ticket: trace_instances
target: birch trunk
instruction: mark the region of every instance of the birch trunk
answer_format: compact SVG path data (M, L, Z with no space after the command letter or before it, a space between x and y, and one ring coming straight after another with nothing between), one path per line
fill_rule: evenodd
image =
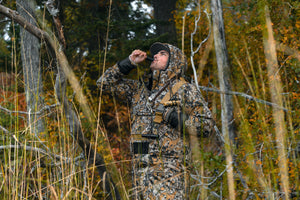
M220 90L226 92L231 91L230 80L230 67L227 50L225 38L225 34L223 18L222 5L220 0L211 0L211 7L213 15L213 28L214 42L217 62L218 70L218 74ZM233 163L231 146L233 145L235 136L234 132L233 121L233 104L231 95L227 95L223 93L221 96L221 105L222 133L224 137L225 141L225 148L227 168L228 168L227 173L228 181L229 199L234 200L235 198L234 180L233 171Z
M39 39L21 27L20 33L21 43L21 58L23 70L24 78L25 89L27 108L28 113L29 111L28 121L31 132L37 134L44 131L44 122L42 118L42 114L38 115L30 114L38 111L43 107L43 102L41 96L43 91L42 78L42 71L40 65L40 44ZM36 26L34 14L34 5L33 1L27 0L17 0L17 9L20 15L24 17L27 21Z

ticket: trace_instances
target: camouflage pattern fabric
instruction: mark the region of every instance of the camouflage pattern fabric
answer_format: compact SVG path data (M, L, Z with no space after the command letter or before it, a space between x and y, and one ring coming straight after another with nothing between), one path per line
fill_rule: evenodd
M131 130L131 138L132 168L133 187L131 195L133 199L168 199L177 200L188 199L189 182L188 177L188 165L191 159L187 136L186 127L183 131L175 129L164 119L161 123L154 123L155 112L163 97L169 92L171 93L170 101L179 101L181 105L169 106L164 107L163 113L167 113L171 109L180 110L188 115L185 121L185 126L193 126L199 135L208 135L212 132L213 124L211 113L206 106L202 106L205 102L201 94L194 85L187 82L181 86L176 93L172 93L172 87L179 81L179 77L183 76L187 66L186 58L179 48L167 44L170 50L169 64L167 68L162 71L156 70L152 72L152 88L147 87L146 81L133 80L125 79L116 64L110 68L98 79L97 85L107 91L112 91L118 97L129 102L131 109L131 117L132 121ZM162 88L169 82L168 86L162 90ZM158 98L154 98L159 92Z

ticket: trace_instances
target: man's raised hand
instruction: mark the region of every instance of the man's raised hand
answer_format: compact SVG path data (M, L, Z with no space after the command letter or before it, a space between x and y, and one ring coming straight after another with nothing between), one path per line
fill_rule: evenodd
M146 52L142 51L137 49L138 50L134 50L129 57L130 60L132 64L136 65L144 61L147 57L147 56Z

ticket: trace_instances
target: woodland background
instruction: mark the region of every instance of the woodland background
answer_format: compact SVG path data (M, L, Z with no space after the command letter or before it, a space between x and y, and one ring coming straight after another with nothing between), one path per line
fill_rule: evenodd
M130 151L129 143L130 121L128 106L120 103L111 95L104 94L96 85L96 81L107 68L129 55L131 51L137 48L147 51L152 43L157 41L171 43L181 48L187 56L189 64L188 73L194 82L198 80L199 88L215 118L217 127L225 137L222 154L208 151L206 141L199 138L194 149L194 158L191 170L191 199L300 199L300 182L299 175L300 157L300 51L300 2L296 0L264 0L254 1L246 0L222 1L226 43L228 55L228 69L227 78L231 87L226 94L230 96L233 106L231 110L234 134L227 138L223 128L221 96L225 94L221 87L213 27L212 1L172 0L161 1L99 0L46 1L6 0L0 2L0 152L0 199L130 199L131 180ZM19 12L16 16L21 16L45 33L37 37L23 30L30 28L9 15L5 8ZM137 78L149 68L144 63L128 77Z

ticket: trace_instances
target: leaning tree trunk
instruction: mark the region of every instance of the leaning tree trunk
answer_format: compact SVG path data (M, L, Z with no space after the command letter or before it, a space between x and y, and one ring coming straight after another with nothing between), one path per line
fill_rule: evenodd
M211 0L211 7L213 15L213 24L214 42L216 54L218 69L218 76L219 80L220 90L226 92L231 90L230 81L230 66L226 44L225 37L225 32L224 27L222 7L221 0ZM226 161L228 169L227 171L229 195L231 200L235 200L234 182L232 160L233 162L231 147L234 143L235 133L234 135L233 112L233 104L231 96L223 93L221 95L221 105L222 133L224 137L225 141L225 145Z
M278 65L277 55L276 50L276 42L273 35L273 31L269 8L268 7L265 1L262 1L260 6L261 12L261 19L263 26L263 37L264 51L266 59L266 63L270 88L271 102L283 107L283 91L280 74L278 72L280 69ZM283 110L276 107L272 107L273 112L272 113L274 120L275 125L276 141L278 153L278 164L280 173L281 183L281 189L284 194L285 200L289 199L289 186L288 161L286 149L286 143L285 139L287 134L287 129L285 121L285 115Z
M21 40L21 57L23 69L24 79L27 108L28 114L29 112L28 120L30 131L36 134L44 131L44 123L42 119L42 114L29 114L39 111L42 106L43 102L41 97L42 91L42 71L40 65L40 43L38 38L28 32L21 26L20 36ZM27 21L36 26L34 14L34 5L33 1L29 0L17 0L17 9L20 15L24 17Z

